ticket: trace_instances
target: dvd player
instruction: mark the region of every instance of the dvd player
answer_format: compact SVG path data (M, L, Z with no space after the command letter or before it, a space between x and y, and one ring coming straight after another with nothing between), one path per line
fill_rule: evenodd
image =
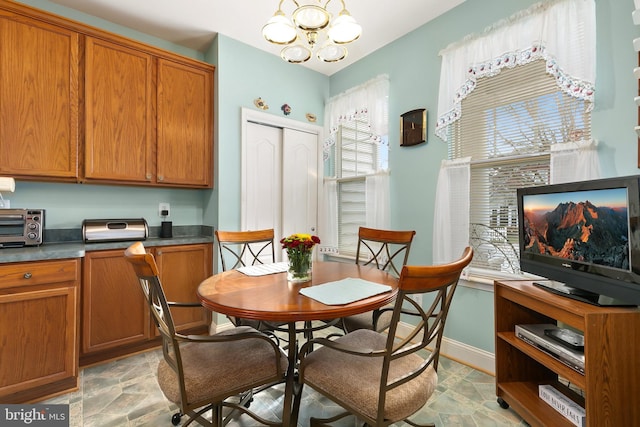
M551 324L520 324L515 326L515 333L517 337L550 355L580 373L584 375L584 352L570 348L562 344L546 335L544 331L555 330L559 330L558 326Z

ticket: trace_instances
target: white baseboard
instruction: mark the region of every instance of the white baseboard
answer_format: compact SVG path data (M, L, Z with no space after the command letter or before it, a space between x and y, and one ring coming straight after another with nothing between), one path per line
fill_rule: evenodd
M441 355L491 375L495 375L495 356L494 354L448 338L444 337L442 343ZM211 329L215 332L221 332L233 328L232 322L224 322ZM408 334L411 329L411 325L403 322L398 325L398 335L401 336Z
M442 342L441 354L446 357L491 375L495 375L495 356L494 354L448 338L444 336ZM408 334L413 326L401 321L398 326L398 335L402 336Z

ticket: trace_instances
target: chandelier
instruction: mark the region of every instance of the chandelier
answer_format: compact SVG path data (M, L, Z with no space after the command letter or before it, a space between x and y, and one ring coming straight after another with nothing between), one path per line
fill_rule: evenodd
M284 46L281 52L281 57L286 61L292 63L303 63L310 59L314 50L318 47L316 55L319 60L327 62L337 62L347 57L347 49L345 45L358 39L362 31L361 27L349 13L346 8L344 0L341 0L341 9L337 16L333 18L327 7L332 0L328 0L322 5L320 0L303 1L289 0L296 6L290 18L286 16L282 9L282 5L288 0L280 0L277 10L264 26L262 32L265 39L271 43Z

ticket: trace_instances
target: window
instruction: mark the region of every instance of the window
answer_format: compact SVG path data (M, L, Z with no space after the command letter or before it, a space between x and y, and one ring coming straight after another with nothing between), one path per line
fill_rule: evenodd
M488 270L515 273L519 272L516 188L549 184L549 160L551 144L591 138L590 116L584 100L571 97L560 90L554 77L546 73L544 59L504 70L494 76L478 78L476 89L461 102L462 117L450 126L450 158L471 157L470 194L470 242L475 252L471 266L474 271Z
M359 226L366 226L366 178L383 169L387 169L388 155L388 146L384 143L378 143L371 140L371 131L366 118L361 115L358 119L344 123L339 128L331 158L336 162L333 166L337 183L338 251L341 255L350 256L355 256L357 247ZM382 140L387 140L385 135Z
M324 145L325 168L324 173L324 207L321 219L321 244L317 252L327 255L355 256L358 228L363 225L375 228L389 228L389 174L387 169L389 80L387 75L381 75L329 99L325 106L325 122L328 129L328 135Z

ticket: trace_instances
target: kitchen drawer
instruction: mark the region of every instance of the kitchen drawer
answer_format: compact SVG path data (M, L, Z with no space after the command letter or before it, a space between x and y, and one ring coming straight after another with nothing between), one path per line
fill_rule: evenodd
M75 259L68 259L66 260L43 261L6 264L0 265L0 289L58 283L63 282L74 282L79 281L79 260Z

